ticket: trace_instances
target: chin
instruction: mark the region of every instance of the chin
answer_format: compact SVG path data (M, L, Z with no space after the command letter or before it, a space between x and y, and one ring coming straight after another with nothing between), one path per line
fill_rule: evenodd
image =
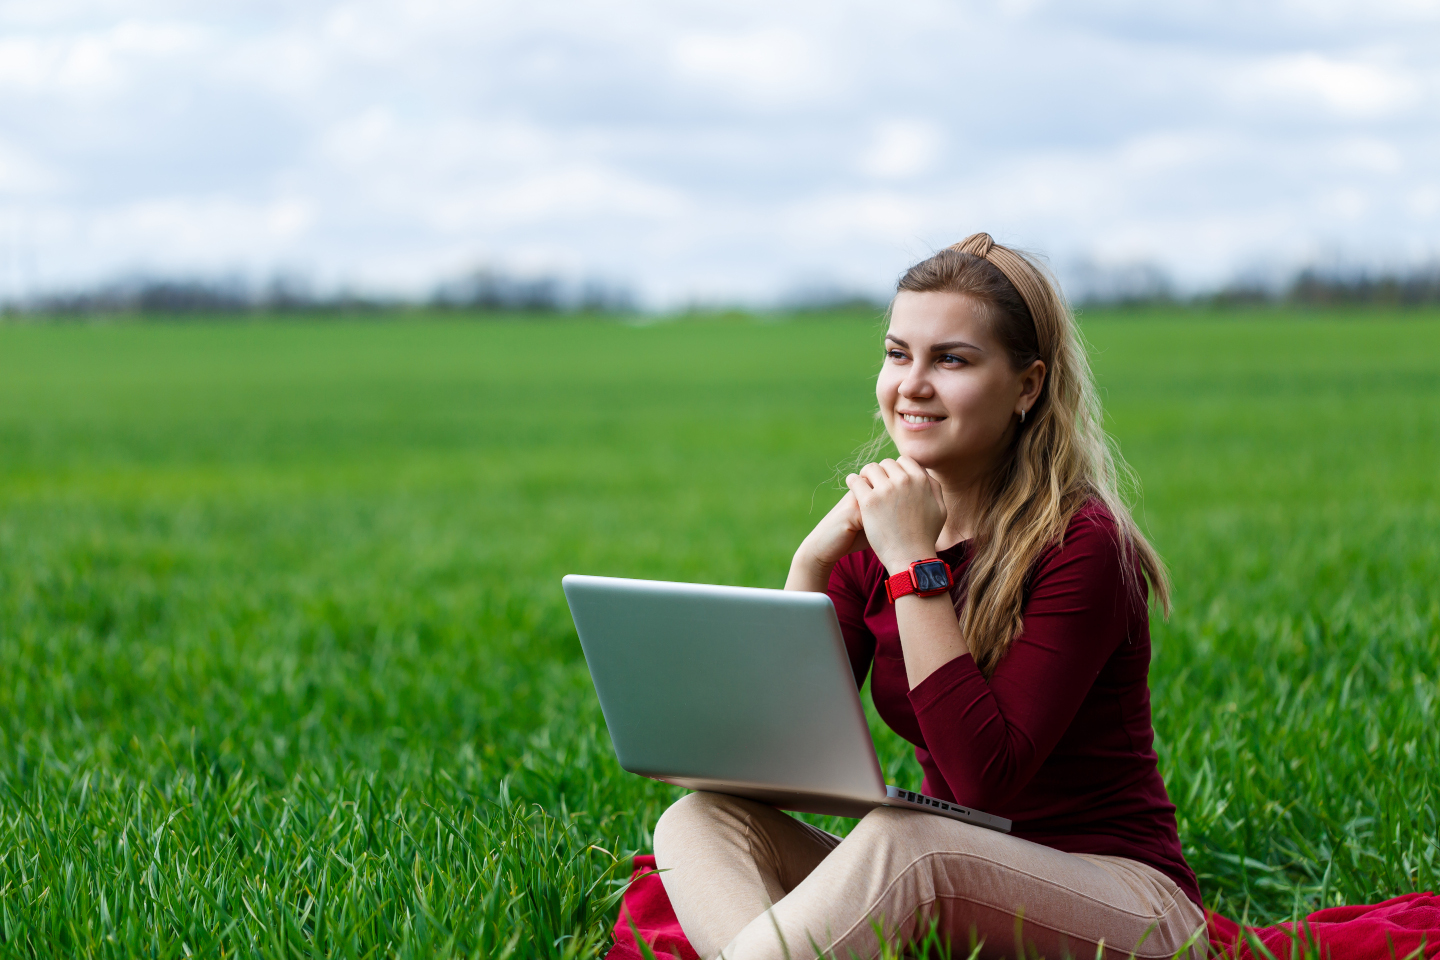
M922 467L927 468L932 468L943 459L937 449L931 445L925 444L897 444L896 448L899 455L909 457Z
M940 458L932 456L928 457L923 455L918 455L911 453L909 456L921 467L927 469L934 469L942 462Z

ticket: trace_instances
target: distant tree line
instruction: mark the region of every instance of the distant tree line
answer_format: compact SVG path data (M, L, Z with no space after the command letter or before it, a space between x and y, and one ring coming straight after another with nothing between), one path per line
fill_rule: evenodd
M1398 270L1373 270L1338 267L1306 267L1282 282L1260 280L1238 280L1217 289L1188 295L1177 294L1175 285L1163 271L1151 265L1140 264L1105 270L1081 268L1077 301L1089 305L1134 305L1189 304L1222 307L1285 305L1317 307L1364 306L1389 306L1396 307L1440 305L1440 262Z
M553 276L523 277L484 267L436 286L427 297L388 296L341 291L321 294L303 277L282 274L260 285L238 278L192 278L134 277L65 292L40 295L18 303L3 304L4 312L56 316L124 315L219 316L264 313L348 313L422 307L457 311L554 313L571 312L616 313L636 310L635 298L628 288L595 280L572 282Z
M1440 303L1440 264L1431 265L1404 273L1387 273L1329 274L1311 269L1301 271L1294 279L1287 292L1287 298L1298 303L1317 305L1377 304L1386 305L1416 305Z
M312 295L305 281L292 278L277 278L258 288L236 278L202 278L180 279L135 277L82 289L38 296L19 306L24 312L58 316L132 314L235 314L259 311L274 312L372 304L364 299L343 296L322 298Z
M81 289L33 297L22 302L0 303L0 313L64 317L110 315L218 317L286 313L355 313L416 309L463 312L556 314L567 313L624 314L639 310L635 295L625 286L596 280L572 281L551 275L521 276L489 267L438 284L428 295L405 298L342 292L317 293L303 276L280 275L258 285L238 278L166 278L134 277ZM1325 307L1360 306L1419 306L1440 304L1440 266L1439 262L1403 270L1380 271L1311 267L1300 270L1286 282L1239 281L1199 294L1181 294L1162 269L1143 264L1106 268L1081 265L1066 286L1080 305L1194 305L1218 307L1289 305ZM883 301L821 286L806 286L787 295L778 306L786 312L826 311L861 308L883 309Z
M572 284L554 276L518 277L489 268L480 268L461 278L440 284L427 302L430 307L477 310L552 312L572 311L595 313L633 312L636 308L635 296L627 287L592 279Z

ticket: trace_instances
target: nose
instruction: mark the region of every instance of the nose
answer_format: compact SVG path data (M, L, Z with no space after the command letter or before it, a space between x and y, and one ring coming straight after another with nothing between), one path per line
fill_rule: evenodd
M928 369L925 364L917 362L911 364L899 386L899 394L906 399L925 399L933 395L933 387L928 380Z

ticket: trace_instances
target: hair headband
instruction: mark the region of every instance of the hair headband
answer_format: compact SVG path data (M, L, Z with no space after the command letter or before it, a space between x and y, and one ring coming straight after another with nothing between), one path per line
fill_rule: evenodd
M1030 264L1017 254L1004 246L997 245L988 233L981 232L973 234L956 244L952 245L950 249L980 257L992 263L1014 286L1029 310L1034 323L1038 316L1037 305L1045 302L1043 291Z

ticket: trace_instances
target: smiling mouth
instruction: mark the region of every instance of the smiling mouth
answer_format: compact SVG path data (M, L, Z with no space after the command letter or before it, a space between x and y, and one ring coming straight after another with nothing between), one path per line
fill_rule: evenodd
M902 418L907 422L917 424L935 422L945 419L943 416L928 416L909 414L901 414Z

